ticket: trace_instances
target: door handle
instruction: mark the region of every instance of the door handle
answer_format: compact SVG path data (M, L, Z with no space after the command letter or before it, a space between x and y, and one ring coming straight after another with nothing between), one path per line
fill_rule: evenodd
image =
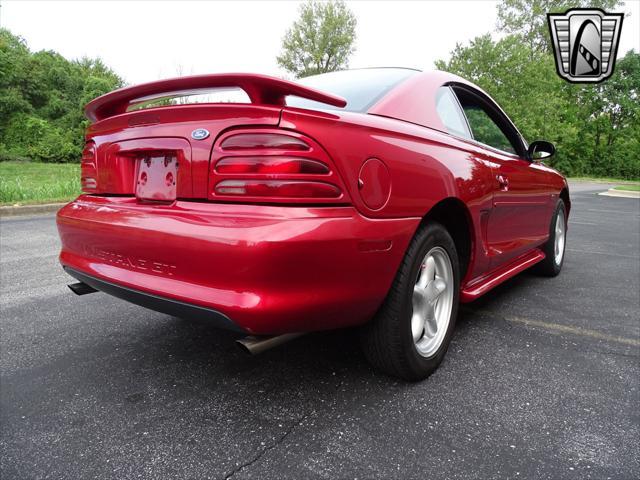
M503 175L497 175L496 178L497 181L501 190L508 190L509 185L509 181L507 177Z

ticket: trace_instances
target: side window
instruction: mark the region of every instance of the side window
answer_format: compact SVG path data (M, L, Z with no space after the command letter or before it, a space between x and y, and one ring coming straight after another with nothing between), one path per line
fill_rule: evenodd
M445 127L450 134L466 138L472 138L465 119L458 102L450 88L445 86L439 88L436 97L436 109L439 116Z
M505 125L500 126L500 119L481 101L474 95L462 90L455 90L475 140L491 147L514 154L518 154L516 148L506 133L507 129Z

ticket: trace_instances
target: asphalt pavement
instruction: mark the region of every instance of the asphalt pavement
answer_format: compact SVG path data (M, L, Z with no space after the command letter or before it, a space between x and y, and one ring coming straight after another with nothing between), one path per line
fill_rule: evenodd
M639 441L640 437L640 201L595 195L609 186L582 183L574 188L564 271L553 280L525 272L461 311L454 339L440 369L423 383L405 383L373 371L362 357L352 330L308 335L257 357L246 356L234 344L234 334L146 310L99 293L77 297L66 288L71 281L57 264L58 240L53 216L14 218L0 221L0 475L1 479L214 478L252 479L348 478L521 479L636 479L640 477Z

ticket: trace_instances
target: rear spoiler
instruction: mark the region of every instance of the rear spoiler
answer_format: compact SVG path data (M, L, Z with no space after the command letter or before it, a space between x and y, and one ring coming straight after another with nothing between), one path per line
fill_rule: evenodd
M252 103L284 106L286 95L293 95L315 101L343 108L347 104L346 100L338 96L326 93L292 82L274 77L256 74L214 74L189 76L163 80L122 88L101 96L88 103L85 107L85 115L93 122L126 112L128 107L137 100L169 96L173 93L188 94L198 90L235 87L240 88L246 92Z

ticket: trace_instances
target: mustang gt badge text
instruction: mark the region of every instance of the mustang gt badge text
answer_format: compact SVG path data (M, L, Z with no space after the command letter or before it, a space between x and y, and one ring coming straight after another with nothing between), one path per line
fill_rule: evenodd
M563 14L547 14L548 23L555 55L555 60L557 72L561 77L573 83L595 83L602 82L613 74L623 17L622 13L609 14L599 9L571 9Z
M173 276L176 269L175 265L165 263L141 258L132 257L101 249L96 249L92 252L96 257L106 262L125 268L152 272L158 274L169 276Z

